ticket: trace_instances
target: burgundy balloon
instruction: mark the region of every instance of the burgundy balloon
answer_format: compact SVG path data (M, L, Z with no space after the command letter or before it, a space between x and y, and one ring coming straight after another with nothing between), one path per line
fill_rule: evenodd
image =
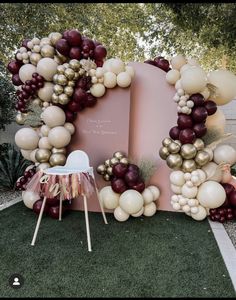
M193 124L191 116L184 114L180 114L178 117L177 122L179 130L180 129L192 128Z
M206 101L205 100L204 105L207 111L208 115L213 115L217 110L217 106L215 102L211 100L207 100L209 101Z
M207 132L207 128L204 123L196 123L195 125L194 123L193 129L197 138L200 138L204 136Z
M85 37L82 42L82 44L83 50L86 45L87 47L88 45L89 50L94 50L95 46L95 45L92 39L90 39L86 37ZM85 48L86 49L88 47Z
M128 167L128 171L135 171L139 172L139 170L140 170L138 166L134 164L129 164Z
M73 98L72 98L74 102L78 103L82 104L80 103L85 103L87 100L88 95L85 90L84 90L81 88L76 88L73 94Z
M234 186L228 183L221 183L221 184L223 187L226 193L226 196L229 197L229 196L231 193L231 192L235 191L235 190Z
M235 190L231 192L229 196L229 201L231 205L235 208L236 208L236 190Z
M55 198L47 198L47 202L46 200L47 205L51 207L51 206L55 206L59 205L59 201L60 201L58 197L53 197Z
M80 109L79 103L74 101L70 101L67 106L68 110L69 110L74 113L74 112L78 112Z
M80 46L82 42L82 37L79 31L73 29L68 31L65 37L68 42L70 46Z
M69 55L71 59L75 59L80 60L82 56L81 53L81 49L78 47L72 47L70 50Z
M196 140L196 136L194 131L192 129L188 128L184 129L180 131L179 139L182 144L186 144L188 143L192 144Z
M156 62L160 62L159 61L165 58L162 56L158 56L154 58L155 63Z
M33 205L33 211L37 214L39 214L42 206L43 201L41 200L37 200ZM48 207L47 202L44 207L44 209L43 213L45 213L45 214L49 212L49 205Z
M125 175L128 169L128 166L126 164L120 163L115 164L112 168L112 171L113 175L117 177L118 178L123 178Z
M20 74L14 74L12 77L12 83L17 86L19 86L23 84L23 83L20 78L19 75Z
M155 61L149 59L149 60L144 61L144 63L150 64L151 65L156 66L156 65Z
M231 213L226 213L226 215L225 215L227 220L233 220L234 219L234 215Z
M125 181L128 185L129 186L131 187L133 184L137 183L138 179L139 181L140 175L139 177L139 172L135 170L131 170L127 172L124 177Z
M22 64L18 61L14 60L13 60L9 62L7 66L8 71L12 74L15 75L13 74L18 74L20 68Z
M170 68L168 60L164 59L162 59L158 60L156 63L155 61L155 65L159 68L160 68L166 72L169 71L169 66Z
M209 211L211 216L212 215L213 215L217 213L217 209L210 209Z
M101 60L105 58L107 54L107 51L105 47L101 45L97 46L96 47L94 50L94 58L97 60Z
M226 197L225 202L220 206L223 208L228 208L230 205L229 199Z
M51 206L49 209L48 213L50 217L52 217L54 219L59 219L59 206ZM62 214L63 214L65 210L63 206L62 207Z
M23 185L27 182L27 178L23 176L19 181L21 184L22 185Z
M69 56L70 50L70 46L66 39L61 39L57 41L56 46L57 51L61 54L65 56Z
M139 192L140 193L142 193L143 192L145 188L145 184L144 181L140 180L139 180L131 186L131 188Z
M32 49L28 48L27 43L31 40L29 39L24 39L22 42L22 46L24 47L29 51Z
M173 139L175 140L179 139L180 129L179 130L178 126L175 126L171 128L169 132L169 136Z
M192 110L192 111L191 115L194 122L199 123L204 122L206 119L208 115L207 111L205 107L200 106L198 107L194 107Z
M87 107L91 107L95 106L97 102L97 98L90 94L88 94L87 99L85 103Z
M87 90L89 90L90 89L92 85L91 78L90 76L84 76L80 78L79 79L76 83L76 88L81 88L86 91Z
M223 216L220 216L219 222L224 223L226 220L225 216L221 215Z
M190 101L191 99L194 103L194 107L203 106L204 104L204 98L202 94L198 93L194 94L192 94L189 99Z
M101 60L96 60L95 62L97 66L98 67L102 67L103 65L103 61Z
M68 33L70 30L65 30L62 35L63 40L64 39L67 39Z
M111 186L113 191L117 193L121 193L120 194L127 190L127 187L124 180L121 178L113 178L111 181Z
M68 122L72 123L74 121L75 117L74 113L69 110L66 110L65 112L66 118L66 122Z
M219 221L221 217L222 216L218 213L217 212L214 216L216 221Z

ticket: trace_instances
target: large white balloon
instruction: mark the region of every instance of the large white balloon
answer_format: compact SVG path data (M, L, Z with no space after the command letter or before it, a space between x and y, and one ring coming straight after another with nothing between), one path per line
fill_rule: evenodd
M132 78L131 77L129 73L125 71L126 72L122 72L117 75L117 82L118 86L123 87L121 88L125 88L128 87L131 83Z
M33 79L32 78L32 74L36 72L36 67L34 65L30 64L25 64L22 66L21 67L19 71L19 75L20 79L24 84L25 82L25 81Z
M55 75L57 71L57 66L58 66L57 62L53 59L47 57L40 60L37 65L37 73L38 73L45 78L44 79L48 81L52 81L53 80L53 76Z
M108 71L110 72L106 72L104 75L104 81L103 83L106 88L114 88L116 85L117 84L116 75L115 73Z
M171 184L171 189L173 193L177 194L181 194L182 192L182 187L180 186L176 186L178 185Z
M147 187L151 192L152 192L154 201L156 201L160 196L160 192L159 188L155 187L157 186L151 185Z
M25 150L32 150L36 148L38 144L39 138L39 137L36 131L31 128L23 128L19 130L18 130L15 135L15 142L18 147Z
M122 222L126 221L129 217L129 214L124 211L119 205L114 211L114 215L115 219L121 222Z
M232 146L228 145L219 145L215 148L214 153L214 160L217 164L224 163L229 163L227 164L233 165L236 161L236 151Z
M182 66L186 64L187 62L184 56L180 54L175 56L171 59L171 65L173 69L180 70Z
M130 215L134 217L140 217L143 213L144 211L144 207L142 207L140 211L135 214Z
M64 111L59 107L57 106L49 106L44 110L42 114L42 118L45 124L52 128L57 126L61 126L64 125L66 118Z
M23 190L22 195L23 201L26 207L31 208L29 209L33 209L33 206L36 201L40 199L40 198L39 194L32 191L26 191L28 190L24 191Z
M154 198L152 193L150 189L147 188L146 187L142 193L143 199L144 199L144 203L145 205L150 203L154 201Z
M61 148L65 147L70 143L71 137L71 136L68 130L62 126L58 126L51 129L48 135L49 143L55 147L56 148Z
M206 86L207 82L207 78L206 74L202 68L196 66L192 66L188 68L181 74L181 84L186 93L191 94L197 93L203 90Z
M40 99L44 101L49 102L51 101L51 99L53 92L53 87L54 87L53 83L49 82L45 82L43 87L38 90L38 95Z
M222 186L222 185L215 181L207 181L205 182L199 186L197 197L196 197L202 206L210 208L216 208L222 205L224 202L226 198L226 194L224 189Z
M119 199L120 195L112 190L111 186L108 186L103 192L101 189L100 194L101 196L102 194L101 200L102 198L102 202L105 208L110 209L115 209L119 204Z
M143 214L144 216L148 216L148 217L152 216L156 213L157 207L156 209L156 204L153 202L150 203L144 206L144 210Z
M196 208L198 208L198 212L194 213L191 213L191 217L195 220L199 221L204 220L207 216L207 210L202 206L200 205Z
M235 99L236 93L236 76L231 72L227 70L221 70L217 70L213 71L208 74L208 79L209 83L210 83L217 87L215 95L216 96L211 99L215 101L217 105L223 105L230 102L231 100Z
M142 207L144 203L144 200L141 194L135 190L131 189L129 189L122 193L119 200L119 204L120 206L126 213L131 214L136 214Z
M224 113L218 107L216 113L207 117L206 122L205 124L208 130L217 130L220 134L224 134L226 121Z
M180 171L173 171L172 173L171 171L170 178L170 182L175 185L179 186L183 186L183 185L185 182L184 176L184 172Z
M112 59L108 59L107 63L106 63L104 68L108 71L110 71L116 74L117 76L120 73L125 71L125 65L123 61L121 59L117 58L110 58Z
M221 182L222 176L222 172L220 168L217 164L213 162L210 162L208 163L202 167L202 170L206 173L208 180L212 180L217 182Z
M49 141L48 137L44 137L40 138L38 145L40 149L46 149L51 150L52 148L52 146Z

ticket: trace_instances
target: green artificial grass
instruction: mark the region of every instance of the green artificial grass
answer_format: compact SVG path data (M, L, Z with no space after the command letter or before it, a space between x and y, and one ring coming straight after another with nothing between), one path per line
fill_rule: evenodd
M1 237L0 242L1 255L0 266L0 297L218 297L236 297L235 293L228 273L207 220L198 222L181 213L177 213L158 211L156 215L150 218L146 217L132 218L123 223L117 222L112 214L107 214L109 225L104 225L101 213L89 213L92 244L93 252L87 252L87 244L84 212L69 212L61 222L46 216L42 220L35 246L30 245L35 227L37 216L23 205L23 203L19 203L0 212ZM14 273L22 274L26 283L19 289L14 289L8 285L8 279Z

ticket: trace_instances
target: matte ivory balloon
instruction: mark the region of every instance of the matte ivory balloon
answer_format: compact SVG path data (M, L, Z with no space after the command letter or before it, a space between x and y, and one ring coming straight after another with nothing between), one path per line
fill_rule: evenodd
M95 97L99 97L98 98L103 96L105 94L106 90L104 85L100 83L97 83L93 85L90 89L91 94Z
M58 65L55 61L54 59L46 57L47 58L43 58L38 62L37 67L37 73L38 73L42 76L48 81L52 81L53 80L53 76L55 75L57 71L57 67Z
M117 75L117 85L123 88L124 88L128 87L131 83L132 78L131 77L128 72L124 71L126 72L122 72Z
M28 160L32 160L30 158L30 153L31 155L32 150L24 150L22 149L20 150L23 157Z
M191 217L195 220L199 221L204 220L207 216L207 212L205 208L202 206L200 205L196 208L198 208L198 212L194 213L191 213Z
M71 137L70 132L62 126L57 126L53 128L52 128L49 133L48 135L49 143L55 147L57 148L61 148L65 147L70 143Z
M215 130L219 131L220 134L223 134L225 130L225 127L226 121L224 113L218 107L216 113L212 115L207 117L205 125L206 125L207 129Z
M180 54L181 55L178 55L174 56L171 60L171 64L172 68L176 70L180 70L181 67L187 63L187 62L184 56Z
M32 150L36 148L38 144L39 138L39 137L36 131L31 128L22 128L16 132L15 138L15 142L18 147L25 150Z
M151 190L150 190L147 188L146 187L142 193L143 198L144 200L144 204L146 205L154 201L154 198L152 193Z
M138 213L134 214L131 215L134 217L139 217L143 214L144 210L144 207L142 207L140 211Z
M33 79L32 78L32 74L36 72L36 67L34 65L30 64L25 64L22 66L21 67L19 71L19 75L20 79L24 84L25 82L25 81Z
M108 186L103 192L101 189L100 193L102 202L105 208L110 209L114 209L119 206L119 201L120 195L112 190L111 186Z
M104 75L104 86L107 88L113 88L115 87L117 83L116 74L112 72L108 71L110 72L106 72Z
M200 185L199 187L197 197L198 200L202 206L210 208L216 208L222 205L224 202L226 198L226 194L224 189L222 186L222 185L215 181L207 181Z
M142 207L144 203L144 200L141 194L135 190L129 189L131 190L127 190L121 194L119 201L119 204L122 210L123 209L126 213L130 214L134 214L138 212Z
M220 182L222 178L222 172L221 170L216 163L212 162L207 163L204 167L203 165L202 170L206 173L208 180L212 180L215 181Z
M22 195L23 201L26 207L31 208L29 209L33 209L33 205L36 201L40 199L40 198L39 194L31 191L25 191L21 193L23 194Z
M166 81L170 84L174 85L180 77L180 72L177 70L173 69L169 71L168 71L166 75Z
M175 185L179 186L183 186L183 185L185 182L184 176L184 172L180 171L173 171L172 173L171 171L170 178L170 182Z
M157 208L155 203L153 202L150 203L144 206L144 210L143 215L149 217L153 216L156 212Z
M214 153L214 160L217 164L224 163L229 163L227 164L233 165L236 161L236 151L232 146L228 145L219 145L215 148Z
M201 68L196 66L192 66L188 68L181 74L181 84L183 88L186 93L191 94L197 93L201 91L206 87L207 81L207 77L205 71Z
M152 192L154 201L156 201L160 196L160 192L159 188L153 185L149 185L151 186L146 187Z
M129 214L127 213L123 210L122 209L119 205L114 211L114 215L115 219L121 222L122 222L126 221L129 217Z
M46 108L42 114L42 118L45 124L52 128L57 126L61 126L65 124L66 117L64 111L60 108L58 106L54 106L54 105ZM59 146L58 148L60 148Z
M38 95L40 99L44 101L49 102L51 101L51 99L53 92L54 85L50 82L45 82L43 87L38 90Z
M38 145L40 147L38 148L45 149L51 150L52 148L52 146L49 142L49 141L48 137L44 137L40 138Z

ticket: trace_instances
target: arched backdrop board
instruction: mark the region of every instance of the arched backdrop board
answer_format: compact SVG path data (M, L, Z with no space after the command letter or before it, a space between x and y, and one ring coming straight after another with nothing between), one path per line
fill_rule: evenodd
M96 174L96 167L112 156L115 151L122 151L128 154L128 156L136 161L143 159L150 159L157 163L157 168L149 183L158 186L161 191L161 195L158 201L158 209L165 210L173 210L170 204L170 199L171 193L169 179L170 169L166 166L166 162L159 157L159 150L162 141L168 134L170 128L176 125L176 120L177 110L176 105L172 99L175 93L175 89L167 83L165 77L166 73L157 67L148 64L135 62L129 63L135 70L135 75L130 88L124 89L117 87L108 91L103 97L99 99L97 104L94 108L88 109L78 115L75 125L77 130L73 137L68 152L78 149L86 151L90 157L91 164L94 168L99 189L111 183L105 182L100 175ZM100 209L94 194L88 202L88 209L91 211L99 211ZM72 203L72 209L79 210L83 209L83 204L81 200L75 199Z

